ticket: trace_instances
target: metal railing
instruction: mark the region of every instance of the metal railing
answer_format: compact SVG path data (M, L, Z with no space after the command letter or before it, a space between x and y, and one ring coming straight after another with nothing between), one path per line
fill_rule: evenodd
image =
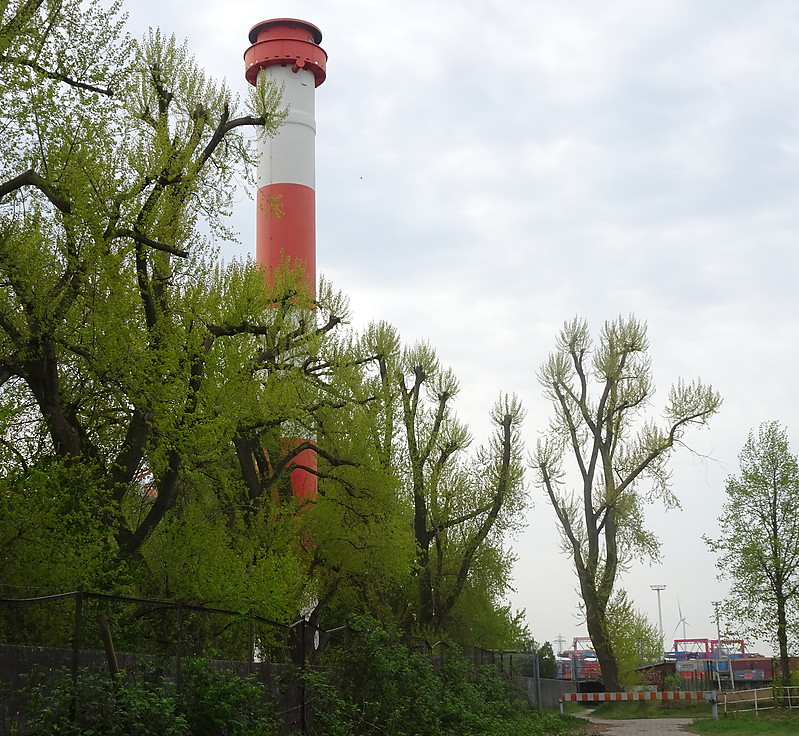
M782 708L794 709L799 708L799 686L774 686L765 688L760 688L719 693L719 700L725 714L732 713L754 712L756 713Z

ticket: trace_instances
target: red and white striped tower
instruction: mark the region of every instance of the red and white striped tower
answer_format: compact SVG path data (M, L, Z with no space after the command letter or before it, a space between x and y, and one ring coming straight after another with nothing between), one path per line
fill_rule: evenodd
M274 19L257 23L248 34L251 45L245 54L245 76L252 85L256 84L259 74L265 74L278 88L283 87L282 104L289 107L289 114L276 136L259 138L259 153L256 237L256 259L268 273L286 260L295 266L301 264L304 269L306 286L314 295L316 274L315 235L315 88L325 80L327 55L319 45L322 35L317 27L307 22L293 19Z
M282 91L282 104L290 109L288 115L275 137L260 136L259 151L256 234L256 259L268 275L284 262L304 269L304 283L311 295L315 295L316 277L315 206L315 88L325 80L327 55L319 45L323 34L316 26L301 20L282 18L259 22L249 32L250 47L244 54L246 79L254 86L262 73ZM316 498L317 476L302 469L290 471L293 496L300 502ZM293 461L298 465L316 469L317 459L314 450L303 450ZM284 438L284 451L307 440Z

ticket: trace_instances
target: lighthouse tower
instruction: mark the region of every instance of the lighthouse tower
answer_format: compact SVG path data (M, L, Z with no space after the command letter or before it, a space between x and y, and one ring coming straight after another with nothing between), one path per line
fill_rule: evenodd
M249 32L250 46L244 54L246 79L255 86L261 74L282 90L282 105L289 108L288 116L274 137L260 136L257 184L256 259L268 275L283 263L302 269L304 283L311 296L316 293L315 186L315 88L325 80L327 55L320 45L322 34L316 26L301 20L280 18L259 22ZM292 493L299 502L315 499L317 490L317 476L303 468L317 469L317 456L313 449L305 449L295 456L291 476ZM309 440L294 438L283 438L283 451L288 452Z
M245 54L245 74L248 81L255 86L261 73L282 89L282 103L289 108L288 116L275 137L260 136L259 151L256 236L256 259L268 273L287 260L294 266L303 266L307 289L314 295L316 282L315 221L315 88L325 80L327 55L319 45L322 35L317 27L304 21L283 18L264 21L254 26L248 35L251 45Z

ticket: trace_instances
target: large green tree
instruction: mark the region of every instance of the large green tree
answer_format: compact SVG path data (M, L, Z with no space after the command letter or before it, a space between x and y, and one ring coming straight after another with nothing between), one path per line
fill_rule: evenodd
M661 423L641 418L654 392L646 324L631 316L606 321L595 346L585 320L576 319L565 324L558 337L556 348L539 372L539 380L554 409L549 429L538 443L531 462L537 477L555 511L565 550L571 556L579 582L589 633L602 669L603 681L609 691L621 687L618 657L608 627L608 609L618 576L624 565L636 556L657 556L659 543L644 525L644 507L658 499L671 507L679 504L669 488L668 459L690 425L704 425L720 406L720 396L702 381L679 382L670 389ZM572 462L570 471L565 466L570 458Z
M214 243L233 236L226 224L238 181L251 178L254 135L272 135L284 119L277 89L260 84L245 103L200 71L184 46L155 30L140 42L123 36L118 4L107 8L95 0L11 0L0 7L0 122L7 142L0 152L0 539L5 591L14 596L88 587L200 601L286 620L304 608L377 611L428 631L476 621L486 637L507 635L517 621L502 603L512 562L502 538L521 519L520 404L505 397L493 409L494 434L486 447L467 455L468 433L451 411L458 384L425 345L404 351L394 330L377 324L361 337L346 331L347 304L327 283L313 301L302 288L300 275L286 268L266 279L253 262L220 264ZM299 503L291 494L291 474L308 448L317 454L318 497Z
M119 7L75 0L13 0L3 5L0 20L0 121L7 142L0 154L0 462L2 469L4 584L33 593L81 584L107 588L133 575L142 591L167 595L201 595L194 587L202 579L215 602L245 606L281 597L282 614L300 609L303 585L297 581L297 556L307 556L293 535L275 531L301 524L291 510L280 514L275 504L291 503L287 480L299 448L279 443L279 437L301 436L337 379L337 367L324 358L325 339L346 314L343 300L327 287L312 305L294 273L280 273L270 288L253 262L220 265L212 243L230 235L225 223L238 180L250 177L252 132L270 136L283 121L278 90L262 84L243 106L226 87L205 77L183 45L154 31L139 43L122 34Z
M782 681L790 684L789 651L797 640L796 624L799 600L799 466L796 455L791 452L787 432L777 421L762 423L757 432L751 432L739 456L740 474L726 479L727 498L719 518L722 533L718 539L705 539L711 549L719 554L717 565L722 578L732 582L724 612L748 634L769 639L778 646Z

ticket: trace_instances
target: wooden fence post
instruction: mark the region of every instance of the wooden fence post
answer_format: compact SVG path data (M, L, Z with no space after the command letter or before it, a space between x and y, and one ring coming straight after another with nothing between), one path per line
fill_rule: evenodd
M104 614L100 614L99 621L101 636L105 651L110 674L114 678L118 675L119 671L118 663L113 643L112 635L109 622L107 618Z

